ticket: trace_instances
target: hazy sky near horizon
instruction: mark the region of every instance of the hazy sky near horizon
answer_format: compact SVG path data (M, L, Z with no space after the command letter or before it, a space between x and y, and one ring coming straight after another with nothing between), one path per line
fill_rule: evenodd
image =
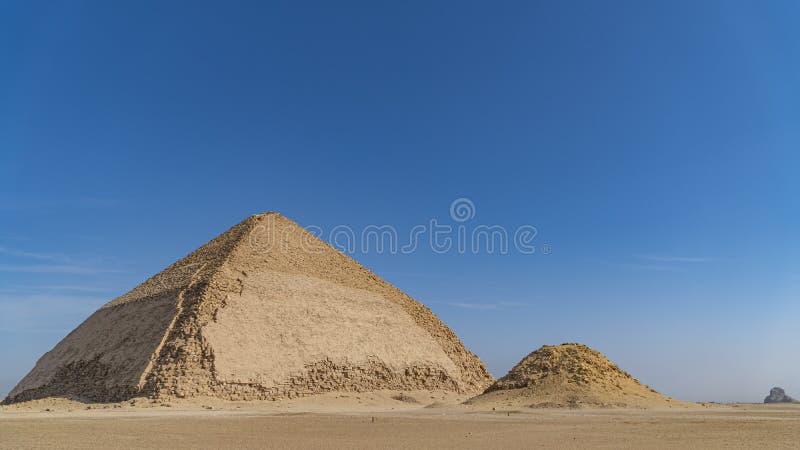
M535 226L537 253L437 252L424 244L409 254L356 250L352 256L435 311L499 377L540 345L577 341L590 345L657 390L686 400L761 401L774 385L800 397L800 302L800 207L800 30L800 3L790 1L426 2L91 2L2 2L0 11L0 398L33 367L37 359L96 309L251 214L271 210L328 233L340 224L358 232L371 225L391 225L404 240L416 225L495 225L512 231L523 225ZM448 208L459 197L474 203L474 218L455 222Z

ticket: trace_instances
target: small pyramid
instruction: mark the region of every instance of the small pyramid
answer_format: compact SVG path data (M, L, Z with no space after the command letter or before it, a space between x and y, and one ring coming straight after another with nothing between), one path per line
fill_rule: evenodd
M479 392L493 381L481 360L465 348L456 335L427 308L279 213L253 215L127 293L103 306L40 359L34 368L8 395L7 403L59 395L93 401L119 401L139 396L174 397L212 396L230 400L277 399L334 391L405 390L419 389Z
M567 343L556 346L544 346L525 357L505 376L499 379L482 394L467 401L472 404L480 405L495 404L502 406L555 407L668 407L679 403L660 394L637 380L609 360L602 354L584 345L576 343Z
M764 403L796 403L799 401L786 394L785 390L779 387L775 387L770 390L770 394L764 399Z

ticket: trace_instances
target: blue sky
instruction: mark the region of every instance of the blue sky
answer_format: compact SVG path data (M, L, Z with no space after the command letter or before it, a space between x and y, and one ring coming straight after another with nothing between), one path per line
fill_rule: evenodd
M799 396L800 289L798 180L800 133L800 5L796 2L384 2L218 2L4 2L0 7L0 364L0 395L6 394L43 354L93 311L252 213L275 210L303 224L321 227L391 225L402 233L433 219L452 224L448 209L455 198L469 198L476 208L469 225L536 226L536 245L550 245L551 254L439 254L423 247L410 254L356 252L356 259L432 308L499 377L526 354L542 345L577 340L600 350L638 378L666 394L690 400L760 401L775 384Z

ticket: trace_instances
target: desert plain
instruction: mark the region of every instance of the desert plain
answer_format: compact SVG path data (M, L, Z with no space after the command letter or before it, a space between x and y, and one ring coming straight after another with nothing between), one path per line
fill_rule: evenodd
M385 392L330 394L288 400L232 402L210 398L168 402L144 399L120 403L83 403L62 399L43 399L0 407L0 448L339 448L759 448L797 448L800 434L800 404L690 404L660 409L612 408L537 408L465 405L466 397L446 392L413 391L405 393Z

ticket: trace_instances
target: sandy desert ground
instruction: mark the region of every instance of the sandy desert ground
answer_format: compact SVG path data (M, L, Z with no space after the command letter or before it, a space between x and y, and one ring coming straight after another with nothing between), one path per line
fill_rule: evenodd
M41 400L0 408L0 448L136 448L151 447L190 448L515 448L796 448L800 445L800 405L722 405L710 404L654 410L632 409L542 409L498 407L494 410L460 404L465 398L451 394L416 391L396 400L397 393L337 394L274 402L223 402L211 399L188 403L165 403L146 400L120 404L85 404L63 400Z

